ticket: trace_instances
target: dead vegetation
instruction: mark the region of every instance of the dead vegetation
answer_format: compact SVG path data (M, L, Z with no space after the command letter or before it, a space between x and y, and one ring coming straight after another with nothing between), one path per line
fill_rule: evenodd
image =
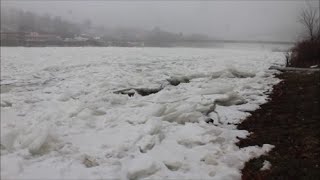
M303 10L300 15L299 20L299 21L303 26L305 29L304 36L303 40L297 42L293 48L291 50L291 54L289 58L287 54L286 56L287 60L287 66L296 67L308 67L318 65L319 68L320 64L320 14L319 10L315 7L309 6L309 7Z
M253 159L246 163L245 167L242 171L243 175L241 179L248 180L256 179L260 180L269 179L275 180L280 179L295 179L299 180L319 179L320 175L320 108L320 72L313 72L309 73L303 72L299 73L295 72L285 72L278 77L285 80L275 86L273 92L270 96L271 100L256 111L246 120L241 123L237 128L247 130L252 133L247 139L242 139L238 144L239 148L254 145L271 144L276 146L268 155ZM260 169L265 159L272 164L271 170L261 171Z

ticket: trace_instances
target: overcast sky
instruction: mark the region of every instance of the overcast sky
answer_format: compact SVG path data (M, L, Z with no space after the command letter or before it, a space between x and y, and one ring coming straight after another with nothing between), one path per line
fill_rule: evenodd
M86 19L90 19L94 25L103 25L106 27L133 27L147 29L151 29L156 26L169 31L188 33L203 33L216 38L225 39L241 39L294 41L301 31L301 27L297 20L298 15L307 4L317 7L319 1L293 1L286 0L282 1L269 0L233 1L196 1L146 1L104 1L74 0L65 1L63 0L56 1L48 0L23 0L5 1L1 0L1 8L15 7L35 12L40 14L47 13L60 16L69 20L80 22Z

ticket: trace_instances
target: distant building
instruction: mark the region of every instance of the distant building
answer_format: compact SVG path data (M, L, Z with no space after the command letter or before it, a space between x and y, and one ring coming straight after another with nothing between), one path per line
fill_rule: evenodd
M79 41L85 41L89 40L89 38L80 36L76 36L75 38L74 36L74 40Z
M44 33L32 32L1 32L1 46L104 46L109 45L100 37L91 37L87 35L83 34L76 36L73 38L67 38L63 39L59 36L55 34ZM127 46L126 44L122 46Z
M25 35L25 40L27 44L32 43L48 43L57 42L62 40L61 37L54 34L41 34L36 32L32 32L30 33Z
M71 42L76 41L72 38L66 38L65 37L64 42Z
M21 32L1 32L1 45L14 46L21 45L21 46L25 44L25 34L27 33Z
M75 36L73 39L73 40L78 41L86 41L94 39L90 36L86 34L82 34Z

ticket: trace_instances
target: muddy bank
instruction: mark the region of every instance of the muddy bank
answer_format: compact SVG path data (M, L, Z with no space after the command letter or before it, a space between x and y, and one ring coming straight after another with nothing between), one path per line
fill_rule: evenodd
M243 174L242 179L246 180L261 179L320 179L320 85L320 72L310 73L285 72L278 77L284 80L275 86L273 92L270 96L271 100L256 111L246 120L239 125L237 129L244 129L253 133L246 139L242 139L238 144L239 148L253 145L271 144L276 146L268 155L247 162L245 167L242 171ZM265 160L269 161L272 165L271 170L259 171Z

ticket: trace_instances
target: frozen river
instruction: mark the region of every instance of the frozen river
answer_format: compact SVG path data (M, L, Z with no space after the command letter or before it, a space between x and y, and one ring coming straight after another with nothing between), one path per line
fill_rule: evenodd
M271 91L273 85L279 82L275 75L276 71L267 69L272 65L285 63L283 53L257 49L253 50L184 48L95 48L91 47L63 48L46 47L46 48L1 47L1 178L24 179L133 179L240 179L244 163L250 159L271 151L272 145L249 147L240 149L234 144L238 141L237 137L246 137L250 132L235 129L237 124L250 115L250 111L254 110L267 101L267 93ZM140 92L153 90L153 94L146 95Z

